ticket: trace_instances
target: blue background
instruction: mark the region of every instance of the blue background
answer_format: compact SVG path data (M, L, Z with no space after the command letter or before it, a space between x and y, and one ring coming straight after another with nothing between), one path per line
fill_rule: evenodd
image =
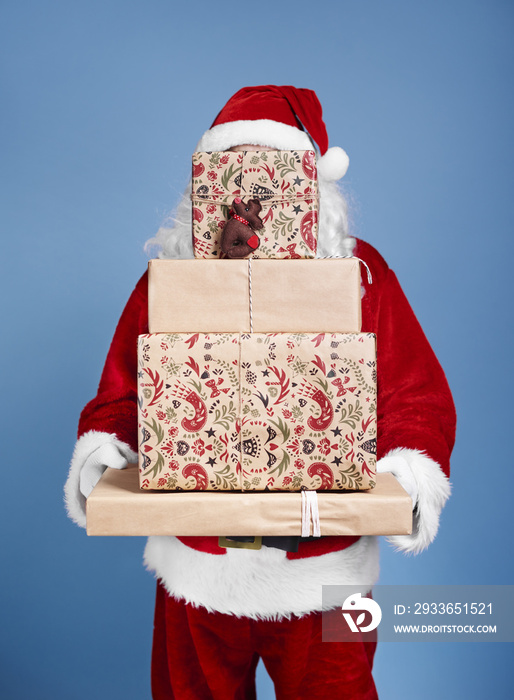
M459 414L458 440L452 464L454 491L435 544L420 557L405 557L384 543L381 583L513 584L511 545L512 447L512 336L511 317L513 117L513 2L467 0L328 2L261 2L252 7L233 2L176 3L157 0L3 1L0 12L1 105L2 348L2 645L0 695L7 699L142 699L148 697L154 582L141 565L143 538L89 538L66 518L61 492L74 443L78 413L94 393L113 330L126 299L147 263L142 247L174 205L187 180L191 151L227 98L243 85L273 83L315 88L321 101L332 145L343 145L352 160L344 185L352 203L352 231L380 249L397 274L449 378ZM511 698L511 645L481 644L383 644L376 654L375 677L382 700L404 698ZM274 697L270 680L259 671L259 699Z

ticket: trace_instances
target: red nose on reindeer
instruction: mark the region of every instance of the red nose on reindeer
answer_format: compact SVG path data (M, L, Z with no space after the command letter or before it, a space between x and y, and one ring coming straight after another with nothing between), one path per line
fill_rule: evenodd
M241 203L242 199L241 201L241 198L237 197L234 199L234 203L238 203L237 204Z

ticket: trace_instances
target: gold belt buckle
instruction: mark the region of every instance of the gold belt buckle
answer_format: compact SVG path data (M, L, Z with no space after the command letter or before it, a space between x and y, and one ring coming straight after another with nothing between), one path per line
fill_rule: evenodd
M219 536L218 541L218 545L222 548L229 548L246 549L257 550L261 549L262 545L262 536L256 536L252 538L252 541L242 541L234 540L229 537L225 536Z

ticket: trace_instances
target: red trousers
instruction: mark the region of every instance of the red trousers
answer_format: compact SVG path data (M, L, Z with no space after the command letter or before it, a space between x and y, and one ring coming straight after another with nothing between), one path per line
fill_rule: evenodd
M311 700L378 700L371 672L376 642L322 642L321 612L279 621L259 621L217 613L211 613L174 599L158 583L156 603L152 659L152 696L154 700L256 700L255 670L260 657L274 683L277 700L295 700L302 697ZM340 616L340 611L336 610L329 614Z

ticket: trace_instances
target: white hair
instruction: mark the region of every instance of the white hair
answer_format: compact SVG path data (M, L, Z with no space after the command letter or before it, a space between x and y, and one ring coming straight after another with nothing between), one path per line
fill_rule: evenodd
M319 223L317 253L317 257L338 256L351 256L356 242L354 238L348 234L348 209L346 200L336 182L325 180L319 177ZM157 247L157 257L161 259L186 259L194 257L192 241L192 227L191 180L183 194L176 208L165 220L154 237L148 240L145 245L145 250L149 255Z

